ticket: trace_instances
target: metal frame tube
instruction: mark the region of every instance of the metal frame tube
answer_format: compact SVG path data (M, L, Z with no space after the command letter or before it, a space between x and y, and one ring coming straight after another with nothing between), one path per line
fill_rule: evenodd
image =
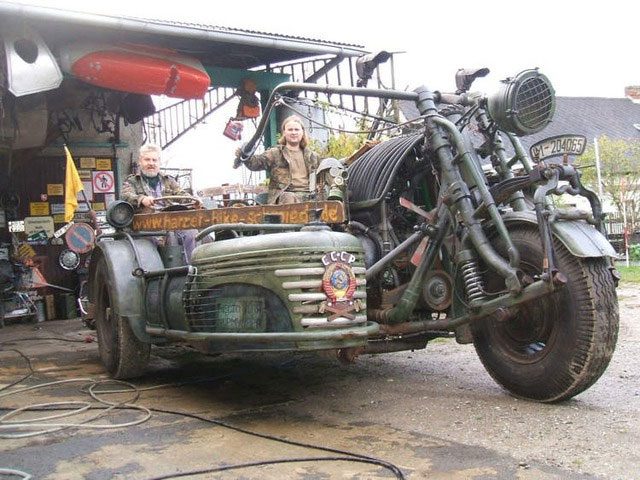
M225 343L262 343L295 342L332 341L359 339L366 339L377 334L380 329L378 323L368 322L364 326L341 329L304 331L300 332L276 332L254 333L223 333L189 332L146 326L146 332L150 335L159 336L173 340L194 341L211 341Z

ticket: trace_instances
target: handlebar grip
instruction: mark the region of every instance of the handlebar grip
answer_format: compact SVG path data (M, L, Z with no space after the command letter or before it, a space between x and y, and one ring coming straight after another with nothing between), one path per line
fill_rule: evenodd
M452 105L457 105L470 106L474 103L471 99L467 93L460 94L444 93L437 91L434 94L437 102Z

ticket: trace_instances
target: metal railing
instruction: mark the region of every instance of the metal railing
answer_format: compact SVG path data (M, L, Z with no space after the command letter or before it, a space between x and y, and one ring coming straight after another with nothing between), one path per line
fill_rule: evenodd
M176 141L208 116L230 101L235 95L235 89L231 88L219 87L208 90L202 99L191 99L182 101L161 109L143 120L148 142L158 144L164 149Z
M160 110L144 119L147 141L159 145L164 149L175 142L209 115L213 113L235 97L236 88L219 87L208 90L203 99L181 101ZM290 81L327 84L354 87L357 81L355 58L327 57L275 65L268 67L265 71L290 75ZM389 110L395 106L375 100L349 95L328 95L307 92L300 94L304 98L329 104L358 115L367 115L377 117L387 116ZM388 62L377 67L369 85L379 88L394 88L394 79L393 56Z

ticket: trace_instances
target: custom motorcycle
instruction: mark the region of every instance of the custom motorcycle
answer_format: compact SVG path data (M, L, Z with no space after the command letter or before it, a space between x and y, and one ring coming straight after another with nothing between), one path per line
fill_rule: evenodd
M475 79L488 73L488 69L460 70L456 76L457 91L450 95L422 87L413 92L359 91L363 95L414 102L420 115L420 128L380 143L348 166L348 207L350 218L346 230L359 238L364 249L367 286L367 317L380 325L381 335L370 340L364 351L375 352L421 348L431 339L454 333L458 343L473 343L482 363L496 381L516 396L548 402L559 401L580 393L594 383L606 369L616 345L619 319L615 288L620 277L612 264L616 254L604 235L601 204L597 196L581 184L579 171L568 163L532 162L518 138L539 132L551 121L555 110L555 92L547 77L536 70L528 70L504 81L498 93L488 96L468 91ZM592 211L556 208L553 196L565 194L586 196ZM280 86L280 91L294 91L298 88L329 93L353 93L350 88ZM554 139L554 153L576 153L576 139L570 136L564 143Z
M412 128L375 146L350 163L325 158L316 172L318 199L294 205L261 205L134 215L131 205L116 201L106 215L116 233L101 236L92 255L89 279L102 361L116 379L143 374L152 344L184 340L207 352L335 350L343 361L353 361L359 354L421 349L435 338L454 336L459 343L473 343L483 364L495 380L515 396L545 402L561 401L584 391L602 375L613 354L618 333L617 274L613 262L615 252L604 236L600 200L580 183L580 173L568 162L531 161L518 137L540 132L551 120L555 110L554 90L547 78L536 70L527 70L504 82L497 94L489 96L468 91L475 78L487 73L487 69L458 72L456 93L447 94L422 87L412 92L290 83L275 88L253 138L240 150L238 162L253 154L274 105L303 91L375 97L414 103L418 112ZM188 266L179 255L151 241L161 230L199 228L198 239L215 234L215 241L197 246ZM556 208L554 198L565 193L588 198L590 211ZM552 149L575 153L575 141L552 141Z

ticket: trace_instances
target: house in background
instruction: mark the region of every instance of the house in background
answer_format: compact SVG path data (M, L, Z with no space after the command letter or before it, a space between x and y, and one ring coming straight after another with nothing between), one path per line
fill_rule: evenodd
M629 140L640 140L640 86L625 87L625 97L619 98L577 97L557 97L556 113L552 122L541 132L524 138L522 143L527 147L546 137L570 133L584 135L587 139L588 144L592 144L594 138L604 135L610 138Z
M640 141L640 86L630 86L625 88L625 97L615 98L587 97L556 97L556 111L552 122L541 132L521 138L522 143L526 151L537 142L546 138L566 134L572 134L583 135L587 140L587 146L593 145L595 139L602 136L617 139ZM615 215L607 216L606 227L612 242L620 253L623 248L623 237L624 225L622 219ZM405 117L410 118L417 118L419 114L414 104L402 101L400 107ZM632 231L630 243L637 243L640 239L640 235Z

